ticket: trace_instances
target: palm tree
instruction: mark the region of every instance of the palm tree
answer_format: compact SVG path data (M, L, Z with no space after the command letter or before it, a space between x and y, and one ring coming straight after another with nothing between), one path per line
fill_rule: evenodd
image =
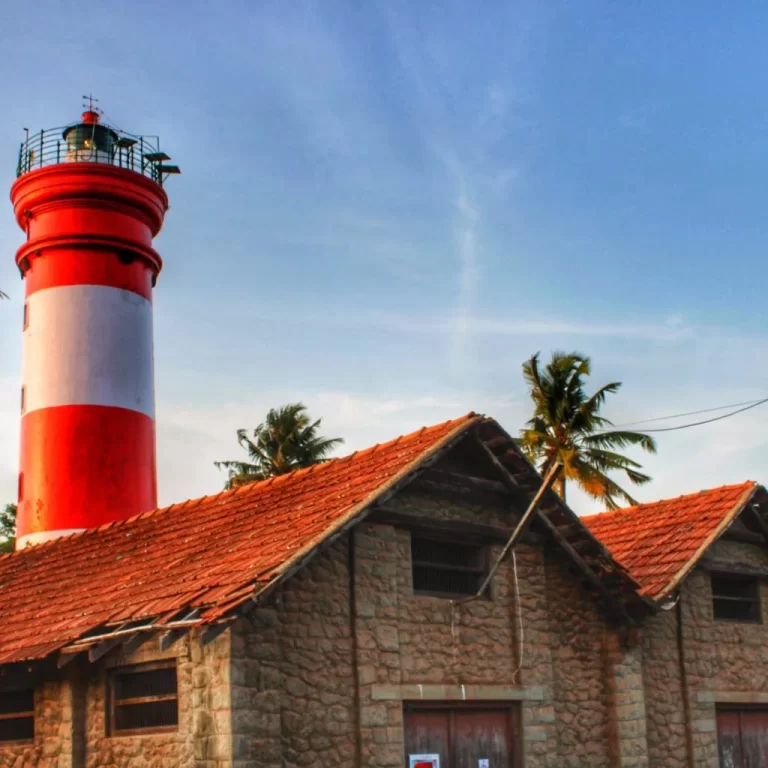
M15 547L16 522L17 506L9 503L5 505L4 509L0 514L0 553L4 553L13 551Z
M590 397L584 392L584 380L590 373L590 359L578 353L553 352L552 360L541 371L538 352L523 364L523 375L527 383L534 406L533 416L521 431L518 444L544 476L557 461L562 465L553 487L565 501L567 481L573 480L589 495L606 503L610 510L619 507L618 499L632 505L637 503L633 497L610 478L608 472L622 471L633 484L640 485L649 482L651 478L639 471L643 466L618 452L630 446L638 446L650 453L655 453L656 445L652 438L642 433L611 429L613 423L598 413L608 394L618 392L622 382L612 382L600 388Z
M226 461L214 462L218 469L227 469L229 476L224 488L231 488L257 480L261 480L326 461L336 446L343 443L342 438L324 438L319 435L320 419L312 422L303 403L293 403L269 411L264 422L258 425L253 433L253 437L249 438L245 429L237 430L237 441L247 452L250 461Z

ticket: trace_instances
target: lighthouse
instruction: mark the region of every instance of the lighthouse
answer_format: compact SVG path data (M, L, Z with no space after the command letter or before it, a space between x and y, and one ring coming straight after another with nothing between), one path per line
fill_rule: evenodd
M153 244L169 205L163 183L179 170L160 149L158 137L130 135L104 124L91 99L79 122L27 136L20 148L16 180L10 192L16 218L27 239L15 255L24 286L20 468L18 482L17 549L128 517L157 507L152 315L153 290L163 263Z

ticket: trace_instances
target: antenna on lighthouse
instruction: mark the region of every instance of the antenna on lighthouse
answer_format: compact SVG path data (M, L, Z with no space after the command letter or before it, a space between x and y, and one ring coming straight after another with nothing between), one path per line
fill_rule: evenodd
M92 96L92 94L82 95L83 101L83 108L100 115L104 112L97 105L99 99Z

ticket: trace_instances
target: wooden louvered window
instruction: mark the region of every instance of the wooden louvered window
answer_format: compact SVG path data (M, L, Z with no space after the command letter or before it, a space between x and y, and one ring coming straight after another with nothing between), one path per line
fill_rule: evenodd
M759 582L755 577L713 574L711 579L714 619L718 621L749 623L760 623L762 619L761 614Z
M0 742L26 741L34 739L34 694L32 689L24 690L0 692Z
M415 595L427 595L452 598L476 595L488 572L486 551L484 547L450 540L422 536L414 534L411 539L413 590ZM485 597L489 597L486 590Z
M111 672L108 684L109 708L108 732L114 735L176 730L178 723L177 673L175 663L158 663L116 669Z

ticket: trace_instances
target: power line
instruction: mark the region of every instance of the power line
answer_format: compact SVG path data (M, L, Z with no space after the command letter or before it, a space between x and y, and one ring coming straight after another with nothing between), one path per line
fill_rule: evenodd
M753 400L692 411L674 414L642 420L624 423L612 427L615 429L678 418L723 410L730 408L738 408L742 406L755 405L765 402L764 400L757 399Z
M729 413L709 419L682 425L672 427L643 430L647 433L654 433L674 431L710 423L725 419L751 409L768 402L768 398L766 398L750 404Z

